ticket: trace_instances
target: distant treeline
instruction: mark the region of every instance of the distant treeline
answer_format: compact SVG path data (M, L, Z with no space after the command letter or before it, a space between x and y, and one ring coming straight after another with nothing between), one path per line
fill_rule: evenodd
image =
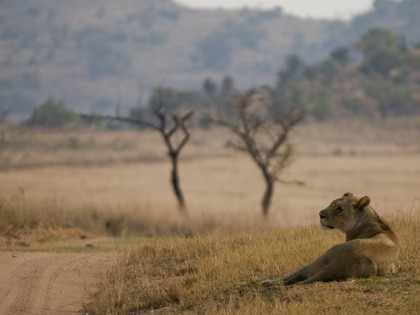
M366 33L351 47L338 47L331 52L328 58L316 64L308 65L295 53L288 57L283 68L279 70L274 84L256 87L266 91L278 111L285 111L294 106L303 106L309 108L313 118L320 121L353 115L372 119L415 114L420 114L420 45L410 47L404 37L383 28L372 28ZM205 113L218 112L228 116L233 116L233 108L230 104L231 97L238 93L233 76L226 75L220 83L210 78L204 78L201 89L186 91L164 86L156 87L147 102L133 107L128 114L128 118L146 120L153 119L153 112L160 107L172 112L195 109L203 114L196 115L198 124L205 129L210 123ZM65 106L64 102L50 98L34 110L26 124L58 127L68 123L75 123L80 121L77 114ZM1 110L0 119L4 121L9 111Z
M371 118L408 115L420 113L420 45L409 46L404 36L397 35L385 28L372 28L366 33L351 47L338 47L331 52L328 58L316 64L308 65L296 53L287 57L284 67L278 71L275 84L260 87L268 92L280 111L284 111L293 106L307 106L311 111L315 119L322 120L336 117L346 113L359 115ZM129 115L133 118L144 118L152 110L162 106L170 110L198 108L208 110L215 109L226 113L230 111L229 98L237 92L233 77L228 75L219 83L211 78L204 79L201 90L189 91L178 90L170 87L159 87L155 88L148 102L132 109Z

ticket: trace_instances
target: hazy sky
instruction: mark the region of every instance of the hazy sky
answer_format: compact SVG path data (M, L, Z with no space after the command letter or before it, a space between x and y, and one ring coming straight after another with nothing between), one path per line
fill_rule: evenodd
M280 6L286 12L305 17L309 16L313 17L334 18L348 18L353 15L361 12L366 11L372 7L373 0L175 0L176 2L193 7L208 8L241 8L245 6L261 8L270 8Z

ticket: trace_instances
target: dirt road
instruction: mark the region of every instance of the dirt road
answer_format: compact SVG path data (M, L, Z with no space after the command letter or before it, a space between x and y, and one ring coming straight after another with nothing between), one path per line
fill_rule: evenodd
M22 253L0 252L0 314L38 315L79 314L83 303L88 302L88 295L96 289L95 285L99 280L101 275L112 262L113 258L112 254L80 254L66 253L62 254L52 253Z

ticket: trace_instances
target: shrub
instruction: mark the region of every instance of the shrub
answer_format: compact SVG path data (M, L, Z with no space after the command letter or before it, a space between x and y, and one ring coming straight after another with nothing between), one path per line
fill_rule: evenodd
M320 90L312 96L313 105L314 107L313 112L314 118L320 121L323 121L327 119L330 113L331 107L331 103L330 96L326 90Z
M32 112L32 115L28 122L29 125L37 126L52 127L61 127L68 124L78 122L78 115L73 111L65 107L63 101L56 101L54 98L50 97L41 105Z
M380 112L382 117L386 117L390 115L390 114L399 115L409 114L411 110L411 105L412 101L411 92L408 87L396 84L390 81L382 80L377 80L375 81L371 81L365 84L365 93L372 98L378 103Z
M0 107L0 123L4 123L6 122L9 115L10 111L9 109L4 107Z

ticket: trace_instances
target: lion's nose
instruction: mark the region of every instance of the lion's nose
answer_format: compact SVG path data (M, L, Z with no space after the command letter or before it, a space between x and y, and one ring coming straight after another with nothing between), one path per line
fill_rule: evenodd
M322 219L326 218L326 215L322 213L322 210L319 214L320 218Z

